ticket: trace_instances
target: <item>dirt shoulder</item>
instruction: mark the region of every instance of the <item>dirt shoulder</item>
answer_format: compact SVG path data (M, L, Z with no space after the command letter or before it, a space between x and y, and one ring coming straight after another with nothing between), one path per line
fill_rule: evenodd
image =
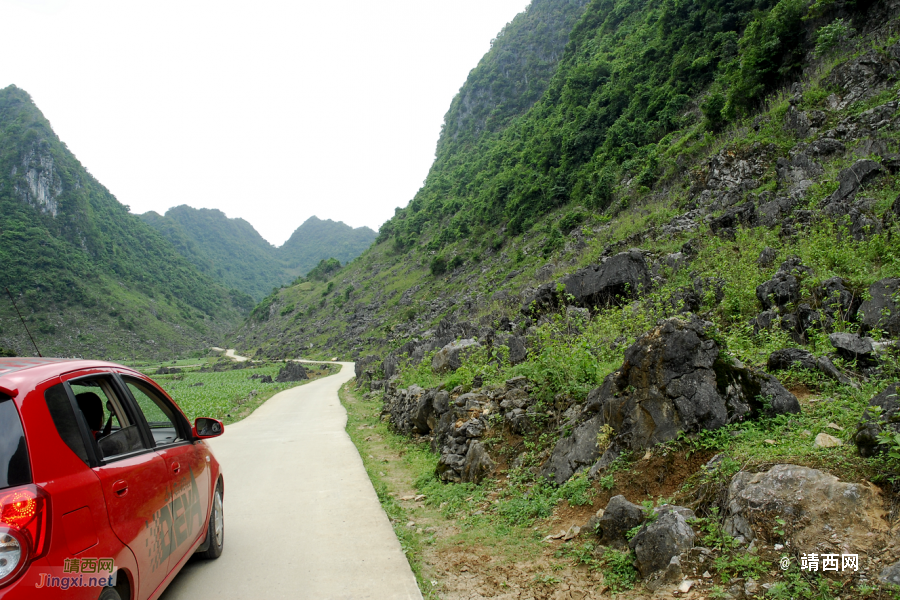
M358 449L381 502L395 529L425 597L452 600L479 598L518 599L581 599L610 597L601 572L581 564L570 556L592 551L579 542L541 541L548 535L584 522L597 510L592 505L571 506L565 501L558 504L551 517L526 526L511 525L491 512L504 484L475 486L438 484L433 478L437 457L426 447L411 445L407 439L392 433L381 419L381 401L366 398L354 390L352 381L341 389L341 399L348 412L347 430ZM604 500L598 495L598 505Z

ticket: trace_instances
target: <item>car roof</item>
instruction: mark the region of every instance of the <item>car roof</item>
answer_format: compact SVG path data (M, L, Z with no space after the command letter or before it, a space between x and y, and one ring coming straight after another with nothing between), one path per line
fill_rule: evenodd
M5 392L15 391L20 388L24 389L52 377L78 370L96 368L132 370L121 365L104 361L78 359L19 357L0 357L0 387Z

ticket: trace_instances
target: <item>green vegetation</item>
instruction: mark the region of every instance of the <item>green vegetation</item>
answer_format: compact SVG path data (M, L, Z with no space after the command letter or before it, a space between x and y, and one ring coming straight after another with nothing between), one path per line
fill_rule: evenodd
M331 275L338 271L341 267L340 261L332 257L333 258L324 259L319 262L316 267L311 270L306 276L307 279L317 281L327 281Z
M204 346L213 337L232 327L253 306L251 297L228 289L200 272L157 233L134 215L91 176L57 137L28 94L12 85L0 91L0 265L0 288L9 287L44 354L99 356L165 356ZM0 300L0 343L29 356L33 351L8 299Z
M761 106L764 95L798 76L805 53L817 43L823 51L834 46L846 31L839 22L829 24L833 7L808 0L750 0L666 2L592 0L571 32L563 57L544 95L523 117L500 121L506 126L460 137L456 134L455 107L448 113L436 160L422 189L410 203L380 229L379 241L394 240L394 248L403 249L420 246L437 252L456 240L481 237L504 222L509 236L528 231L546 214L564 205L582 206L590 210L605 210L610 204L616 179L632 179L637 186L652 186L677 158L666 152L671 141L685 135L697 121L691 103L706 93L700 104L708 127L718 130ZM465 87L452 106L467 98ZM813 37L810 27L824 27Z
M318 261L328 262L329 269L333 270L331 260L340 268L340 261L348 262L363 252L375 238L375 232L366 227L354 229L343 223L311 217L300 226L283 246L276 248L263 239L249 223L239 218L227 218L225 214L215 209L196 209L182 205L168 210L164 217L152 211L139 217L173 244L179 253L190 261L199 270L225 285L238 289L259 301L274 287L281 287L297 277L320 268L315 266Z
M198 417L210 417L222 420L227 424L241 420L278 392L307 383L332 371L327 365L321 368L309 367L310 380L302 382L276 383L262 383L257 379L249 379L253 376L269 376L274 379L284 364L275 363L245 368L201 372L198 366L183 368L180 373L156 375L153 369L146 369L145 373L153 378L176 402L191 422Z
M238 289L258 300L273 287L286 283L291 277L276 259L277 249L263 239L250 223L238 218L229 219L222 211L214 209L196 209L183 205L169 209L164 217L154 212L145 213L139 217L163 236L188 260L199 270L225 285Z
M377 234L368 227L352 228L342 222L336 222L328 219L323 220L313 216L306 220L277 251L278 258L295 276L307 273L322 260L332 257L342 263L346 264L362 254L373 242Z

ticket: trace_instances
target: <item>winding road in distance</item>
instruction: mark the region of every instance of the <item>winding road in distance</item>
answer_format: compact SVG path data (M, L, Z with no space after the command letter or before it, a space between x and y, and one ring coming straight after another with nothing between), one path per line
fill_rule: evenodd
M353 363L340 363L343 369L337 374L277 394L243 421L227 426L224 436L208 441L222 466L225 480L225 547L219 560L191 560L163 594L160 600L249 600L255 598L377 600L422 599L417 584L388 519L382 510L361 459L345 430L346 413L338 398L338 388L354 376Z

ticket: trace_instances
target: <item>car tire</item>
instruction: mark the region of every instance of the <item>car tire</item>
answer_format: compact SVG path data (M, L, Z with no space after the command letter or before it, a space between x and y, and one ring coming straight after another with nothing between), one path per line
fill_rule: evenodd
M220 482L216 487L209 520L207 536L208 546L206 550L200 554L203 558L210 559L217 559L222 553L224 545L224 521L223 498L223 489Z
M98 598L98 600L122 600L121 596L115 588L109 587L105 587Z

